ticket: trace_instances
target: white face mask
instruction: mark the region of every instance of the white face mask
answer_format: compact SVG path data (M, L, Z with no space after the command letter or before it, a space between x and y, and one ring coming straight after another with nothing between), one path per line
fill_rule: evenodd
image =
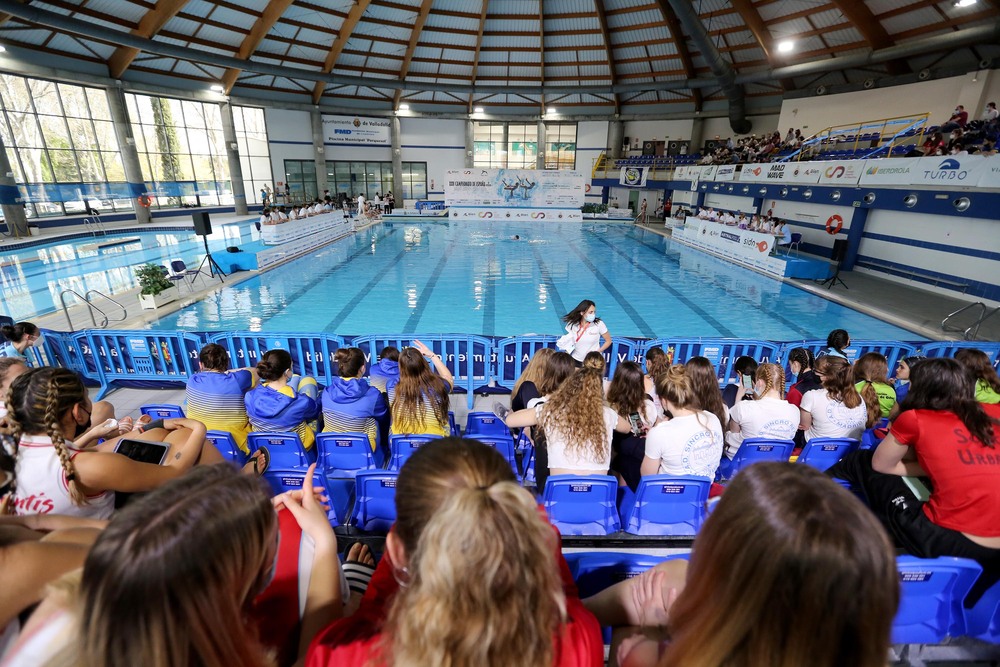
M30 344L34 347L38 348L42 348L44 343L44 334L39 334L35 340Z
M594 322L596 318L596 314L587 314L584 319L588 322L592 323L593 322Z

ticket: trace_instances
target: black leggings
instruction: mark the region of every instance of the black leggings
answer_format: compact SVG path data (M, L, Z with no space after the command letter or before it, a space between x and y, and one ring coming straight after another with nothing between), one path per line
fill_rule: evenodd
M923 506L900 476L884 474L874 471L872 467L873 450L860 450L846 456L826 472L829 476L850 482L851 487L863 491L869 506L892 536L908 553L921 558L934 558L942 556L969 558L979 563L984 569L966 598L965 607L972 607L984 592L1000 580L1000 550L984 547L970 540L960 532L935 525L924 513Z

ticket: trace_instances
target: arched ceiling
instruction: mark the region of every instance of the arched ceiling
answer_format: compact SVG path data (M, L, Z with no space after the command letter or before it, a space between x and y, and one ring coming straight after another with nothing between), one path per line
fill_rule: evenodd
M680 112L726 107L726 95L715 81L720 63L741 78L749 108L775 108L785 92L890 77L906 77L928 66L976 69L982 61L1000 57L996 38L981 39L979 43L940 44L921 53L840 67L822 61L876 52L1000 24L1000 0L981 0L964 8L949 0L610 0L0 0L0 43L28 54L39 64L63 57L124 81L185 82L183 87L220 85L232 95L391 112L402 104L426 112L461 113L483 106L489 113L529 113L550 106L566 114ZM686 13L677 3L689 3L707 33L713 53L697 49L698 40L680 18ZM780 42L793 40L791 52L781 52ZM807 62L819 67L790 68Z

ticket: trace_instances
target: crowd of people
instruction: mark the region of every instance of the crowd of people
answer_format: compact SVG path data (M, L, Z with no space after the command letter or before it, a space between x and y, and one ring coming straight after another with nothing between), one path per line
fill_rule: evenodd
M325 190L323 197L318 197L311 201L298 204L279 205L271 200L266 201L258 221L258 226L276 225L320 215L342 209L345 217L350 218L356 213L359 218L375 219L394 210L395 201L392 193L376 193L374 199L367 201L363 194L354 199L343 195L336 201L330 194L329 190Z
M772 133L766 133L759 136L755 134L735 139L731 137L725 141L724 145L716 147L713 151L704 153L699 161L700 165L718 165L768 162L781 154L785 154L801 147L806 138L799 129L790 128L784 137L776 130ZM716 137L717 142L722 140Z
M690 560L672 560L582 600L552 527L505 457L484 443L449 437L449 398L454 380L446 362L418 340L403 349L384 347L369 371L363 351L348 346L335 352L338 377L325 389L300 374L287 350L269 350L250 368L233 368L225 348L211 343L200 351L201 370L187 382L187 418L150 421L115 415L111 404L91 402L81 377L67 368L28 368L22 355L42 334L28 322L3 328L7 356L0 358L2 413L0 552L0 651L5 665L365 665L601 665L605 656L600 626L621 626L612 649L625 667L753 664L884 665L899 594L893 542L919 557L962 556L984 566L967 605L1000 579L1000 482L994 450L1000 415L1000 379L986 353L965 348L953 359L905 358L890 376L885 356L871 352L851 361L849 332L832 330L818 359L805 347L792 350L786 363L795 377L787 392L784 366L748 357L737 358L723 388L714 363L702 356L675 363L672 350L650 349L643 365L627 359L605 380L610 334L593 301L585 300L564 316L565 334L556 349L542 348L527 363L501 416L534 442L537 487L550 475L611 474L632 491L648 475L693 475L711 479L731 464L746 439L876 438L878 446L849 454L824 475L810 466L781 463L755 464L733 477L695 541ZM205 440L206 428L228 431L247 455L250 431L294 431L309 450L318 431L365 433L374 451L389 432L443 436L417 449L400 471L395 492L397 519L377 560L366 545L339 546L310 466L301 490L274 497L259 477L269 466L266 449L257 450L240 471ZM166 442L167 452L160 464L133 460L119 451L121 441ZM919 498L903 477L928 479L929 498Z

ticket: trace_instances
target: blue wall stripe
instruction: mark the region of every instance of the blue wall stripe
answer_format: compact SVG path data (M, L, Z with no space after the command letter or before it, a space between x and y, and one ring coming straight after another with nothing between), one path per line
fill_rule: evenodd
M271 144L299 145L313 145L313 141L302 141L280 140L269 140L268 143Z
M465 150L465 146L447 146L425 145L401 145L401 148L416 149L432 149L455 150Z
M968 248L910 238L867 232L863 234L863 238L928 249L942 252L958 254L986 259L994 261L1000 261L1000 252L986 250L974 248Z

